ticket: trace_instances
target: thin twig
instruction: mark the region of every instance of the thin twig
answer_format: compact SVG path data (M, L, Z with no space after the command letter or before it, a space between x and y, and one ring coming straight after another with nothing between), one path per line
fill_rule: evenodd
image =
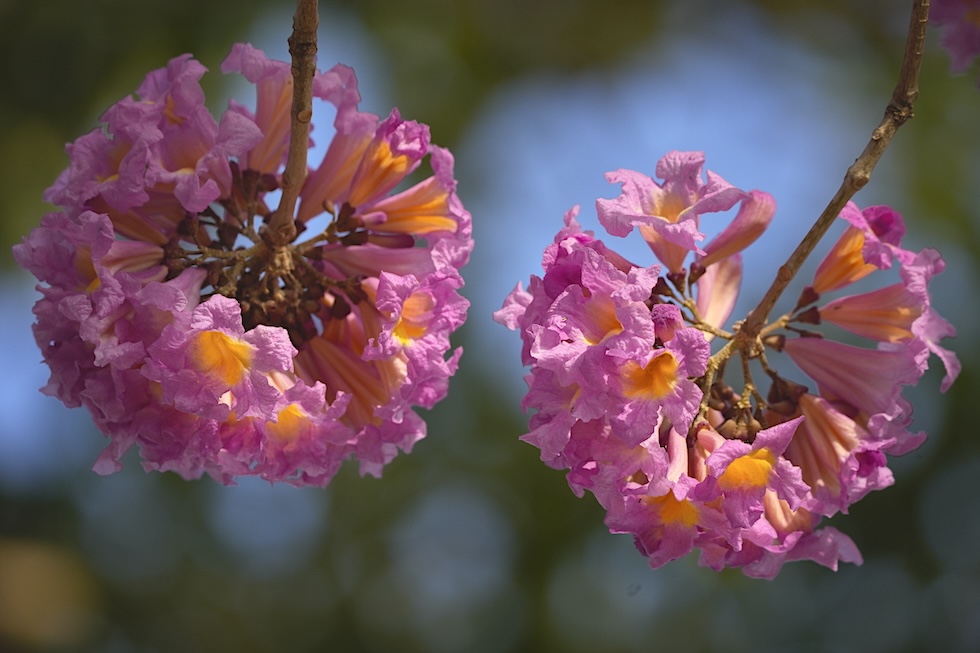
M775 280L758 306L747 318L741 331L747 339L753 339L759 334L776 302L812 251L849 200L868 183L873 170L898 129L913 116L913 105L918 95L918 80L924 45L929 8L929 0L914 0L910 25L898 81L881 123L872 133L870 141L855 162L850 166L838 191L800 244L778 272Z
M296 260L301 268L313 274L314 278L325 287L343 287L344 282L333 278L326 275L312 264L304 257L297 257Z
M293 22L293 31L288 41L292 64L293 89L290 138L286 167L283 173L281 186L282 192L280 203L273 215L268 228L270 241L275 247L289 244L296 236L294 216L299 193L306 178L310 123L312 116L312 89L316 66L318 15L318 0L299 0Z
M871 138L864 150L847 171L840 187L826 208L784 265L778 270L776 278L760 303L737 329L734 337L709 359L704 376L698 380L703 393L699 415L703 417L707 414L709 391L720 368L737 350L745 359L765 352L759 340L761 334L769 332L766 321L776 302L812 251L849 200L869 182L871 173L898 129L913 116L913 105L918 95L918 81L928 19L929 0L914 0L908 34L898 81L880 124L872 133ZM784 326L785 317L777 321Z

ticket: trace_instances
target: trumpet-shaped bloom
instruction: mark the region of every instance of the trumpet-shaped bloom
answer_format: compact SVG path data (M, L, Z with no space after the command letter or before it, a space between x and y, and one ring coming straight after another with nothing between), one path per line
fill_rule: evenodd
M729 225L710 242L704 249L705 256L698 261L701 266L706 268L715 263L738 254L761 236L769 225L775 213L775 200L770 194L753 189L741 203L738 213Z
M240 305L234 300L218 295L194 309L188 324L168 325L149 349L142 371L145 376L159 384L161 400L183 412L225 421L233 411L236 417L275 418L281 394L268 380L270 373L292 373L292 360L296 352L284 330L260 324L246 333L242 326Z
M713 327L720 328L724 325L731 314L738 296L743 272L743 266L740 254L734 254L710 266L698 280L696 287L696 305L701 318L704 322ZM714 335L710 332L706 332L705 337L710 340Z
M430 408L444 397L462 351L452 349L448 337L466 318L460 271L472 247L470 217L457 197L451 153L430 144L428 127L393 113L385 120L356 109L360 99L353 70L340 65L314 76L313 95L336 106L333 142L300 191L296 241L281 244L264 237L264 223L275 209L266 202L279 187L288 150L293 81L289 63L271 60L251 45L238 44L222 65L222 71L241 73L256 89L254 109L235 102L215 121L199 84L206 68L186 54L149 74L133 96L121 99L103 114L104 126L68 145L70 165L45 195L62 210L51 214L13 251L18 262L41 280L35 334L53 376L44 390L71 406L85 405L111 442L95 464L99 473L117 471L124 451L137 444L147 469L177 472L190 479L206 473L225 483L245 474L298 484L326 485L346 458L359 458L362 473L379 475L387 462L425 436L425 424L414 408ZM399 193L393 190L428 161L433 172ZM321 215L326 228L314 235L306 224Z
M916 383L925 367L922 358L924 346L895 349L870 349L852 346L821 338L793 338L786 341L784 350L807 375L814 380L823 395L842 398L860 411L870 414L889 411L900 401L901 386ZM874 378L868 378L867 370L874 370Z
M812 500L807 504L810 512L831 516L839 511L847 512L848 507L865 496L869 491L890 486L894 480L881 449L889 444L888 440L874 437L867 429L839 409L849 409L845 403L835 402L807 393L798 398L798 413L803 419L785 453L786 457L800 468L804 482L811 488ZM787 419L774 413L769 419L777 423Z
M701 215L712 212L726 211L748 196L711 171L707 171L707 183L702 178L703 152L674 152L667 153L657 164L655 174L662 179L662 183L635 171L621 169L607 174L607 181L622 184L622 194L614 200L599 199L596 203L600 223L614 236L625 236L637 225L654 253L670 272L680 272L687 252L705 253L696 244L705 237L699 229Z
M861 210L852 202L848 202L839 217L850 224L818 267L811 287L819 294L838 290L863 278L877 270L890 268L895 259L902 265L911 263L915 254L898 246L905 233L904 221L896 211L886 206L874 206Z
M859 551L851 539L833 527L816 528L820 518L803 508L795 510L789 508L786 501L778 498L775 492L767 491L763 496L764 516L758 520L741 547L734 549L718 541L703 546L700 564L719 570L727 566L741 567L747 576L765 579L773 579L787 561L810 560L836 571L841 561L860 565L863 561Z
M709 502L724 496L723 504L731 524L741 528L751 527L763 513L763 497L768 490L788 504L791 509L797 509L808 493L810 488L802 482L800 470L782 456L789 445L801 420L797 419L783 423L758 433L752 445L738 440L727 440L712 452L706 462L712 482L702 484L699 488L702 500Z

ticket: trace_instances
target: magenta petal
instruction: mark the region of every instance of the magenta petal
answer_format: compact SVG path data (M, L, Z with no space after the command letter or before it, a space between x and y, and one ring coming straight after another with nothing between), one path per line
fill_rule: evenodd
M622 184L622 193L616 200L597 199L596 206L600 223L612 236L627 236L638 221L643 221L645 216L654 209L650 201L658 187L652 178L634 171L621 169L605 174L607 181Z
M803 371L817 383L821 394L838 398L869 414L892 412L898 401L902 386L916 383L926 367L921 354L925 347L916 341L894 350L879 349L875 350L856 347L818 338L793 338L786 341L784 350Z
M706 268L743 250L755 241L767 228L775 213L775 201L772 196L761 191L754 190L749 192L749 197L743 200L740 208L734 220L704 248L705 256L698 262Z
M733 309L739 293L742 279L742 260L740 254L735 254L710 266L698 280L696 286L696 298L698 310L703 321L717 328L723 328ZM714 338L713 334L705 333L706 339Z
M709 171L706 184L701 177L704 160L704 153L672 151L665 155L657 164L656 174L664 180L661 185L646 176L633 171L620 169L605 175L610 182L623 184L621 195L614 200L598 199L596 205L600 222L612 235L625 236L636 226L644 227L644 236L657 257L673 272L680 272L685 252L691 251L703 254L697 243L705 238L699 229L699 219L702 214L728 210L737 202L748 197L746 193L734 187L719 176Z
M930 7L929 18L943 28L942 44L949 54L951 61L951 71L962 72L968 68L976 57L980 56L980 27L975 16L976 6L968 1L952 0L934 0Z

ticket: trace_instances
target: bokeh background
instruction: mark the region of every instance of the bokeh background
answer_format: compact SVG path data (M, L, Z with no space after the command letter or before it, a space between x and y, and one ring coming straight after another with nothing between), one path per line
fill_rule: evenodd
M980 441L976 435L980 236L980 96L976 71L952 78L936 30L930 32L915 119L901 130L858 203L889 203L906 216L910 246L940 248L949 267L933 284L935 306L960 329L954 342L965 371L949 393L940 396L938 361L909 396L916 406L916 426L931 433L926 446L893 462L897 485L870 496L830 523L851 535L865 555L865 565L833 572L809 563L791 564L771 583L698 568L694 556L651 571L628 536L608 534L595 500L574 498L561 473L539 463L536 450L516 439L525 430L518 337L489 319L514 284L534 272L566 209L580 203L584 227L598 229L593 200L618 194L602 174L619 166L649 172L668 149L705 150L708 167L739 187L774 193L779 207L772 229L750 252L742 315L833 193L880 118L896 78L911 3L888 0L669 2L650 0L373 0L321 2L320 64L344 62L358 70L364 109L383 115L397 105L404 116L431 124L434 141L455 151L460 195L473 214L477 248L464 274L472 314L458 338L466 353L447 400L428 414L429 436L386 468L383 479L361 478L349 465L326 490L243 482L235 487L142 472L134 455L114 477L99 477L89 470L104 442L84 411L70 411L36 391L48 378L30 332L33 279L15 267L9 249L49 210L40 195L66 164L64 143L95 127L102 111L173 56L192 51L212 72L203 83L216 114L232 96L252 102L248 87L215 71L233 42L247 40L284 60L293 7L289 0L0 0L0 357L6 374L0 388L0 651L433 651L863 651L980 651ZM637 261L653 260L635 236L611 245ZM330 138L326 122L314 136Z

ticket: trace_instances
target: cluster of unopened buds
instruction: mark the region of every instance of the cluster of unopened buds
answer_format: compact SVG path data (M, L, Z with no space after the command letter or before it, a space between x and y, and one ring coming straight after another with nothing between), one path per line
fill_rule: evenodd
M45 195L56 207L13 253L41 282L34 334L52 374L44 391L71 406L85 405L111 441L95 465L99 473L115 472L125 451L137 444L146 469L174 471L189 479L206 473L225 483L242 474L297 484L326 485L346 458L357 457L361 472L379 476L384 465L425 435L425 424L413 407L431 407L445 395L461 351L450 351L449 335L465 320L468 303L460 294L460 270L472 249L470 217L456 197L452 155L431 143L427 126L402 119L396 110L384 120L356 108L360 100L353 71L341 64L312 78L312 94L336 107L332 142L299 191L298 208L273 225L289 147L294 82L290 64L270 60L252 46L239 44L223 62L222 71L241 73L257 90L255 112L233 101L217 123L206 107L199 81L206 69L186 54L147 76L134 97L126 97L104 112L103 126L68 145L70 165ZM402 182L428 157L433 173L412 186Z
M848 226L821 264L793 311L748 334L740 323L725 331L742 279L741 251L760 236L773 218L776 202L765 192L739 190L709 171L703 180L704 156L698 152L670 152L656 166L658 181L638 172L620 169L606 178L623 186L618 199L597 201L598 220L612 236L624 236L637 228L660 264L635 265L579 226L576 208L566 214L564 227L544 253L542 277L533 276L527 289L518 284L494 319L522 334L524 364L530 367L524 408L534 410L526 440L540 449L543 462L566 473L575 494L589 490L606 511L609 530L630 534L654 568L699 548L701 564L712 568L741 567L747 575L772 578L786 561L808 558L835 569L839 561L860 563L860 552L848 537L832 527L817 528L821 519L842 512L869 492L892 484L887 458L919 446L925 435L909 432L911 408L901 395L902 387L917 383L933 353L945 364L944 392L960 370L955 356L937 343L955 331L929 306L928 281L944 267L935 250L913 252L900 247L905 225L892 208L846 206L839 216ZM825 301L824 297L888 267L897 269L901 280L879 289ZM703 248L700 218L737 207L735 218ZM834 324L875 345L871 347L840 343L812 330L821 323ZM788 378L771 364L770 353L785 354L809 380ZM766 395L758 383L760 376L770 381ZM712 343L726 343L712 355Z

